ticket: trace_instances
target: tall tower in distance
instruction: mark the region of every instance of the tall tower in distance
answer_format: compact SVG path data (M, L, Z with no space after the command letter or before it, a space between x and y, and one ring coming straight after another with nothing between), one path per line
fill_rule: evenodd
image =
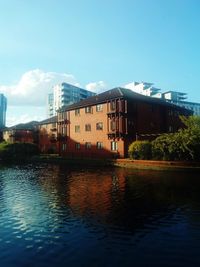
M47 117L51 117L56 115L58 109L64 107L64 106L68 106L86 98L87 98L96 94L92 92L82 88L63 82L63 83L55 85L53 88L53 93L48 94L47 105Z
M0 129L4 128L6 124L6 118L7 102L7 98L2 94L0 94Z

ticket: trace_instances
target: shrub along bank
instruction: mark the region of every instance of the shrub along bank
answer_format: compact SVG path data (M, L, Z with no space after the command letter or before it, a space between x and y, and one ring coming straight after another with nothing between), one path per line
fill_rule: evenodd
M183 116L180 117L186 128L181 129L175 133L163 134L158 137L152 142L146 141L136 141L132 143L129 147L129 154L130 158L135 159L144 159L167 160L181 160L196 161L200 161L200 116L191 116L187 118Z
M0 144L0 159L3 161L8 161L6 162L13 161L19 161L28 159L35 155L37 155L39 154L39 150L37 146L37 145L30 143L11 143L3 142L1 143Z

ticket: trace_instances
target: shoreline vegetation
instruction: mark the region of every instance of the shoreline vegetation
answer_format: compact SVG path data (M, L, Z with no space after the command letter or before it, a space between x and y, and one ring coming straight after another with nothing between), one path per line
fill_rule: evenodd
M158 137L152 141L146 141L148 140L140 141L138 140L133 142L129 147L128 153L130 158L136 160L154 160L169 161L174 162L172 161L195 162L200 162L200 116L192 116L188 117L180 116L180 118L185 128L180 129L174 133L168 133L162 134Z
M91 158L84 158L66 157L62 157L57 154L39 154L39 152L36 145L32 144L22 143L16 143L12 144L6 143L0 143L0 161L2 164L25 163L43 163L62 164L71 166L75 167L80 166L81 168L86 167L86 168L103 167L118 167L135 169L142 170L163 170L182 171L180 170L189 171L200 171L200 162L190 161L178 161L156 160L137 160L128 158L122 159L113 159Z

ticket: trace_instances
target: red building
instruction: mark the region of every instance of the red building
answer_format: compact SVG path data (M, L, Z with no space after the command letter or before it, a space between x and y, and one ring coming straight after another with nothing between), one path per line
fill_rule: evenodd
M178 115L183 115L187 116L192 115L192 112L186 109L169 103L163 100L145 96L136 93L128 89L120 88L115 88L100 94L81 101L63 109L58 112L58 131L59 153L65 156L88 157L127 157L128 153L128 147L134 140L141 139L150 139L154 138L160 134L165 133L174 132L183 126Z
M38 140L39 148L42 153L58 153L57 126L57 116L55 116L48 119L42 121L38 123Z
M32 122L24 123L19 124L14 126L3 129L3 140L13 143L17 142L24 143L33 143L37 144L38 143L37 124L39 122L33 121Z

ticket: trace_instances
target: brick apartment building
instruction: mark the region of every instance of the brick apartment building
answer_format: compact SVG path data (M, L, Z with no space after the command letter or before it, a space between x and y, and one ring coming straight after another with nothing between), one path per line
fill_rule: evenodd
M175 132L182 126L179 115L183 115L187 116L192 115L192 112L186 109L166 102L162 100L141 95L134 92L128 89L120 88L115 88L98 95L88 98L58 111L58 123L57 127L58 135L58 146L59 154L66 156L89 157L127 157L129 144L135 140L140 139L151 139L163 133Z
M34 121L30 121L32 122L18 124L14 126L10 127L4 128L2 132L3 133L2 136L3 140L9 142L13 143L17 142L24 143L33 143L38 144L38 140L37 125L38 122Z
M38 142L41 153L56 153L58 152L58 148L57 129L57 116L55 116L48 119L42 121L38 123Z

